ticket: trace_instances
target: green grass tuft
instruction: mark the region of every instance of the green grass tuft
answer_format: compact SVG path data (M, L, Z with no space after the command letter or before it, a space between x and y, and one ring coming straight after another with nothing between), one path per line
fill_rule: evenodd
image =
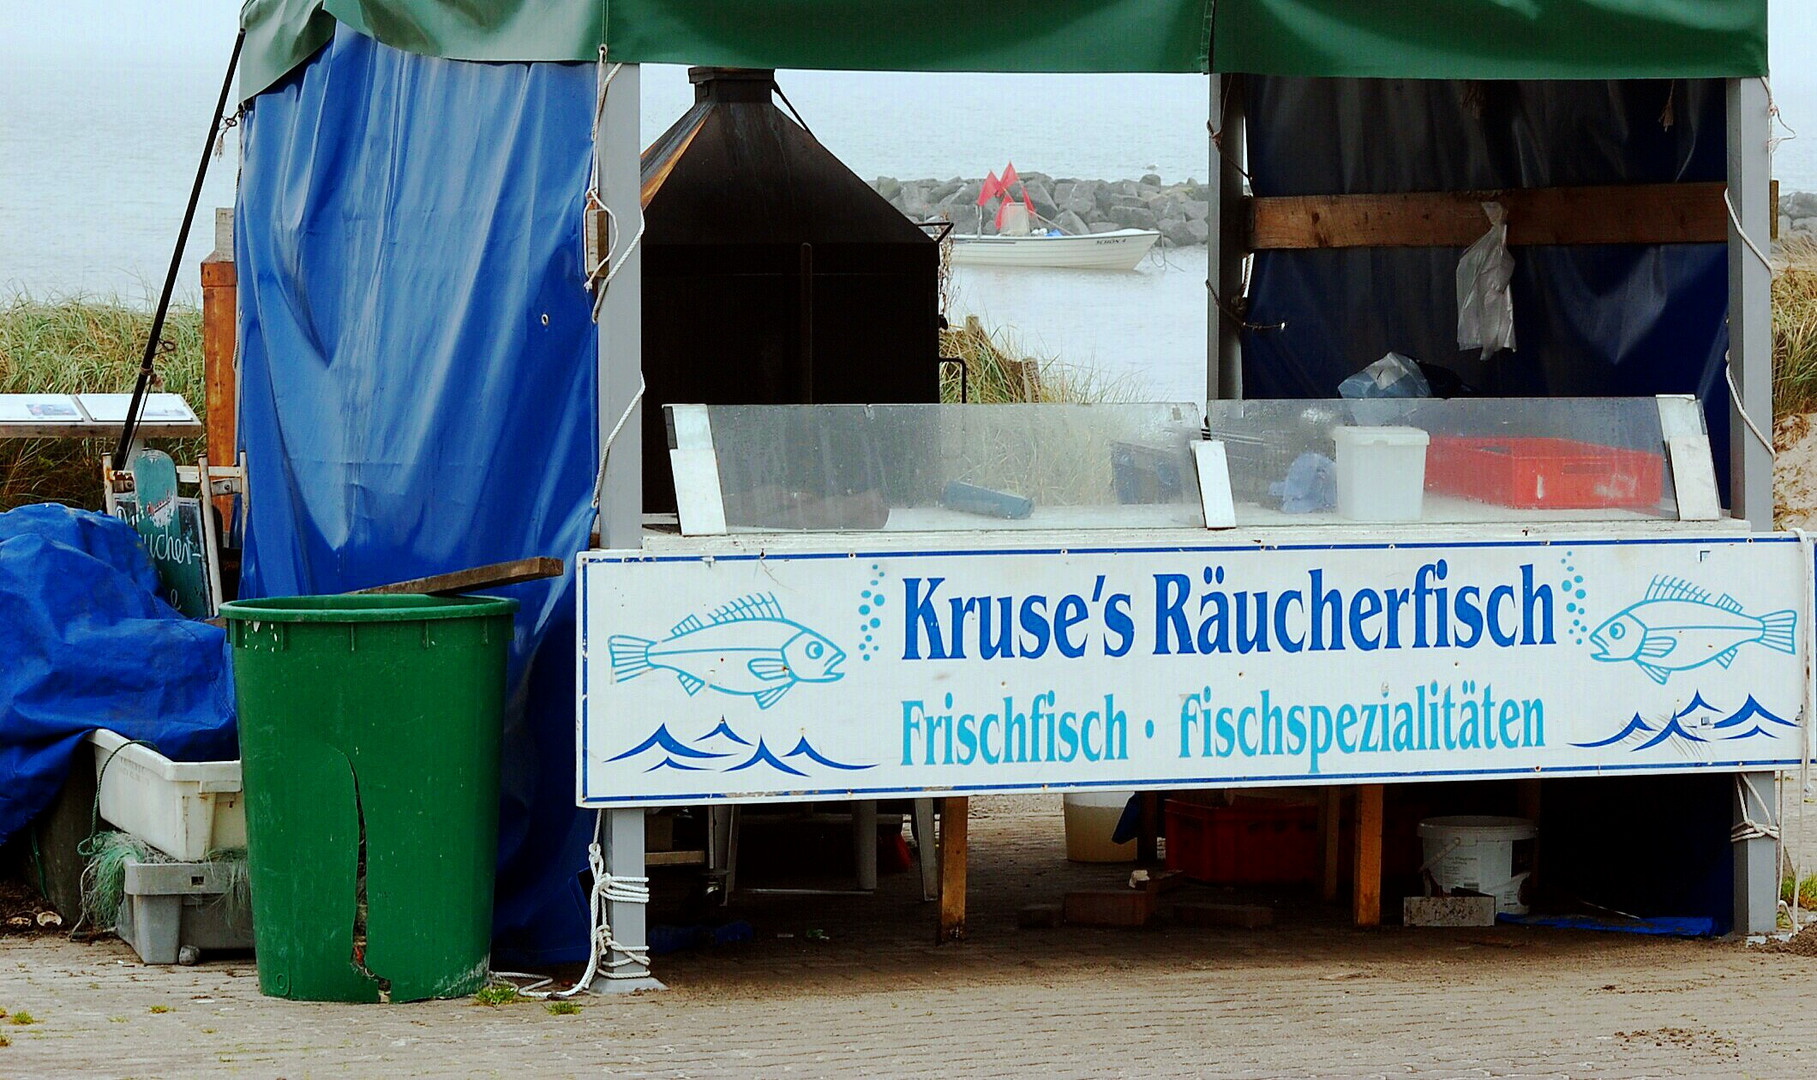
M522 999L518 987L510 984L495 984L483 988L474 994L474 1003L495 1008L516 1003Z
M563 1000L549 1001L545 1006L546 1010L550 1015L559 1016L575 1015L581 1012L582 1006L571 1001Z
M1799 908L1806 911L1817 911L1817 871L1806 875L1797 881L1796 890ZM1794 891L1794 877L1788 872L1781 881L1780 901L1788 904L1792 903Z
M0 302L0 393L41 393L130 392L133 388L153 313L112 301L71 300L38 301L18 296ZM101 508L100 459L114 447L106 440L20 439L0 441L0 511L35 502L52 501L93 509ZM206 407L200 311L189 308L173 308L164 329L165 346L156 363L161 383L153 389L182 394L200 416ZM202 450L203 440L152 440L183 463L192 463Z
M10 1023L17 1026L27 1026L40 1022L29 1012L24 1010L20 1010L11 1014L9 1018Z

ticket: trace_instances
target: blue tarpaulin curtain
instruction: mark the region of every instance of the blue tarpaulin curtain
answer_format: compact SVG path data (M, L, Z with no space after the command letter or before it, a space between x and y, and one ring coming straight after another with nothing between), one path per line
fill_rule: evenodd
M596 445L596 334L582 268L581 210L590 164L594 74L591 64L466 64L401 52L343 27L308 64L252 102L247 116L236 234L241 313L241 430L251 472L243 596L331 593L537 554L567 557L588 545ZM574 597L570 575L499 591L522 601L509 668L496 929L501 956L538 964L584 960L587 948L585 897L577 885L589 826L574 805Z

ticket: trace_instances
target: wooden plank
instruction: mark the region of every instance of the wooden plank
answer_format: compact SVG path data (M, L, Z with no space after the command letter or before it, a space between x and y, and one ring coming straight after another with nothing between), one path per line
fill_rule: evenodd
M940 884L940 912L936 943L942 943L961 940L965 937L969 799L961 796L942 799L939 848Z
M1343 793L1343 788L1334 785L1323 788L1321 803L1320 837L1322 853L1321 897L1325 903L1336 903L1338 896L1341 839L1340 816Z
M549 557L531 557L383 585L354 591L351 595L413 594L448 595L480 589L493 588L535 580L563 576L566 564L563 560Z
M1356 790L1355 841L1355 865L1353 883L1353 921L1358 927L1380 926L1382 909L1381 866L1383 823L1383 786L1379 784L1359 785Z
M237 340L237 274L230 247L225 253L218 249L203 262L201 269L203 318L202 341L205 371L206 454L211 461L230 462L237 460L237 377L236 362ZM223 521L232 522L232 496L217 496L214 501Z
M1590 186L1483 191L1255 198L1250 207L1250 249L1268 250L1368 247L1468 247L1490 227L1481 204L1499 201L1508 212L1509 245L1720 243L1727 239L1728 222L1721 182L1618 186Z

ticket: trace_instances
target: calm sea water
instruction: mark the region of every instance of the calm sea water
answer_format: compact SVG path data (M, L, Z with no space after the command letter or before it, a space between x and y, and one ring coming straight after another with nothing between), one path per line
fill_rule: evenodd
M162 281L225 57L196 62L110 66L69 62L0 62L0 294L113 296L148 304ZM778 80L821 141L864 178L976 176L1013 160L1019 170L1112 180L1155 172L1170 181L1204 178L1208 171L1206 82L1194 76L991 76L783 72ZM1130 395L1191 400L1203 393L1205 252L1198 248L1152 259L1132 275L1063 271L962 270L956 282L956 307L1004 328L1032 353L1057 358ZM211 170L195 235L183 257L179 296L193 301L199 289L198 261L212 248L212 207L231 205L238 147L231 132ZM643 80L644 136L651 140L690 105L693 91L680 67L648 67ZM1779 145L1774 169L1787 190L1817 190L1817 135ZM1781 107L1796 127L1800 99L1781 87Z

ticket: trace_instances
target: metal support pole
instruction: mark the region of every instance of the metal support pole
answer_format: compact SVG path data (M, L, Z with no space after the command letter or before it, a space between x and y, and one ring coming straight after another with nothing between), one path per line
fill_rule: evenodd
M1209 112L1211 129L1208 191L1208 286L1207 398L1213 400L1240 399L1242 395L1240 320L1236 315L1242 302L1245 231L1242 226L1245 205L1242 167L1245 159L1245 126L1240 77L1215 74L1211 74Z
M1733 842L1734 876L1734 932L1744 934L1767 934L1777 930L1778 882L1778 842L1770 836L1758 836ZM1740 827L1746 819L1763 826L1778 827L1774 772L1753 772L1736 775L1738 786L1733 813L1734 824Z
M641 251L631 246L641 227L639 104L639 66L627 64L618 69L607 92L597 146L599 192L611 215L612 266L625 259L600 304L598 326L598 429L601 446L637 395L641 382ZM624 549L641 548L642 484L642 403L637 404L612 445L601 497L599 525L602 547Z
M613 77L605 97L595 149L600 197L612 214L611 250L605 253L613 266L624 260L598 306L598 436L602 454L610 433L637 397L641 383L641 255L634 242L641 232L639 67L624 64ZM599 529L602 548L641 548L642 488L642 403L632 409L612 445L601 493ZM608 810L602 854L607 874L620 878L645 877L644 811L640 809ZM614 939L634 948L647 945L647 905L613 900L606 907ZM594 987L604 992L663 988L643 962L608 967ZM614 950L608 961L626 961L626 954Z
M1742 402L1731 402L1730 444L1731 516L1747 519L1755 531L1771 531L1773 523L1773 453L1748 427L1737 405L1745 405L1746 413L1769 439L1773 424L1772 379L1771 270L1740 235L1731 220L1728 245L1729 293L1729 365ZM1768 90L1760 79L1734 79L1727 82L1728 195L1747 237L1765 253L1771 228Z
M641 809L614 809L603 812L607 815L602 853L607 873L615 877L640 878L645 877L645 812ZM606 993L667 988L651 975L647 964L614 949L605 959L601 975L593 984L593 990ZM633 947L647 946L647 903L608 901L607 918L617 941Z

